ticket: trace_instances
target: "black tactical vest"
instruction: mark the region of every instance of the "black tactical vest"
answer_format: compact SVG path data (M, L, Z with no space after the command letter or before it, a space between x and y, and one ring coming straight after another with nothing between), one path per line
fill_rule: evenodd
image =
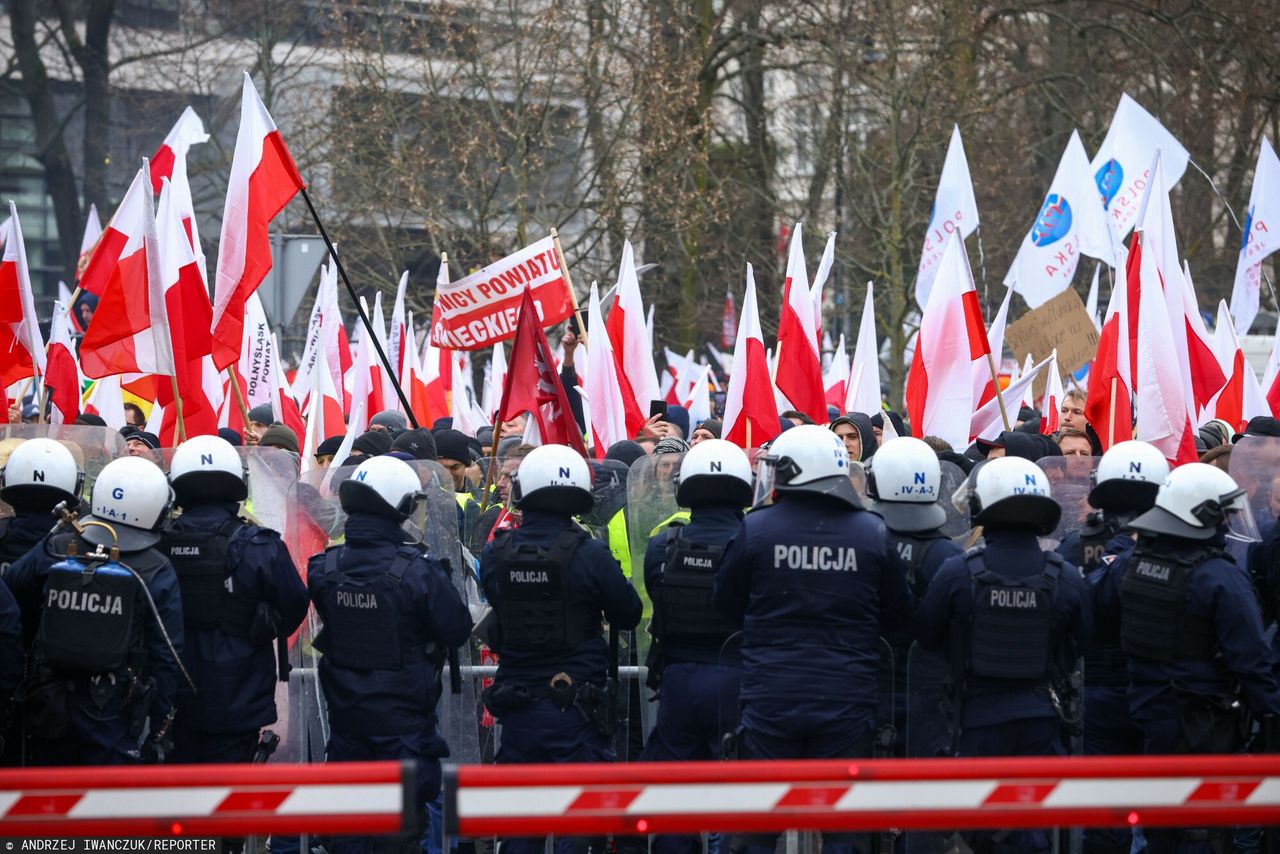
M11 542L8 536L11 521L11 517L0 518L0 573L7 569L10 564L16 561L26 553L26 549L20 546L16 539Z
M1140 542L1127 561L1125 574L1120 586L1122 612L1120 645L1126 655L1168 664L1182 659L1211 660L1218 650L1216 633L1210 619L1186 615L1187 595L1192 575L1203 562L1214 555L1214 551L1199 549L1177 556L1153 549L1150 543Z
M352 669L398 670L409 664L422 661L435 651L435 644L428 642L416 620L402 618L400 604L403 594L400 588L406 571L421 554L416 549L407 546L399 548L386 572L371 578L354 579L341 570L338 558L339 546L326 551L326 575L335 582L324 595L324 628L316 647L336 665Z
M601 629L599 610L572 596L568 581L572 556L587 535L581 531L561 532L550 547L527 544L515 546L515 531L506 531L495 536L493 543L500 598L496 610L504 649L535 649L541 651L571 651L582 641L599 635Z
M205 532L167 533L165 539L170 560L176 570L182 595L184 626L189 629L206 630L219 630L238 637L249 637L258 601L230 589L231 575L227 560L231 540L243 523L239 518L232 517L211 535Z
M892 532L892 536L899 556L907 566L907 582L913 594L918 598L922 597L927 586L927 581L923 570L928 554L936 543L944 537L940 533L930 537L923 537L910 534Z
M654 598L654 613L653 634L669 649L676 647L694 647L718 651L729 637L737 632L737 628L719 613L710 600L715 578L725 546L698 545L683 535L681 525L672 526L666 543L665 564L661 585Z
M982 549L973 549L966 558L972 584L973 612L969 633L968 669L972 675L1003 680L1040 681L1052 678L1055 625L1054 606L1057 585L1063 562L1057 554L1045 553L1042 572L1034 577L1008 578L995 574L985 567Z
M1121 532L1122 528L1113 520L1108 520L1102 512L1090 513L1079 533L1079 540L1081 548L1081 570L1086 574L1096 569L1100 564L1110 540Z
M130 666L141 669L145 658L143 640L146 621L153 619L146 601L146 593L138 579L123 566L108 564L82 564L63 561L51 568L46 577L41 604L41 616L36 636L35 653L38 660L55 669L88 675L120 673ZM151 548L122 557L146 582L165 564L165 559Z

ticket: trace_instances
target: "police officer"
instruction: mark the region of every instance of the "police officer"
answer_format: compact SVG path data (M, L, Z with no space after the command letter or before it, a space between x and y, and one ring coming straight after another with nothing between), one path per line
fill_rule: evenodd
M1022 458L1006 457L983 462L971 473L968 500L972 523L984 526L984 546L947 560L938 571L921 604L917 618L918 640L925 649L945 650L951 665L957 753L967 756L1053 755L1063 752L1060 720L1069 714L1062 690L1090 633L1089 603L1083 576L1056 553L1042 553L1036 536L1053 531L1062 512L1051 496L1048 478L1038 466ZM975 851L1048 850L1051 844L1048 833L1031 831L1006 835L976 834L967 840Z
M1158 489L1153 507L1130 522L1139 537L1134 548L1103 567L1093 590L1099 622L1118 624L1121 647L1129 662L1129 712L1143 730L1146 753L1234 753L1243 747L1244 706L1259 718L1280 715L1280 690L1272 652L1264 636L1260 611L1246 572L1225 551L1228 528L1237 521L1246 532L1252 520L1245 493L1227 473L1209 464L1189 463L1172 470ZM1202 831L1149 831L1145 834L1152 854L1188 848L1209 849L1208 834Z
M868 755L877 706L880 624L900 624L910 619L910 598L901 559L888 543L882 518L864 510L849 477L849 461L842 438L822 427L802 424L777 436L761 464L762 489L768 492L771 477L775 504L751 511L724 551L712 599L724 615L743 629L740 754L754 758L829 758ZM753 840L752 847L769 846L762 840ZM852 844L840 839L838 846L847 850Z
M1081 528L1068 534L1056 550L1066 561L1081 568L1087 575L1097 569L1105 555L1118 553L1132 546L1136 535L1127 527L1130 521L1153 506L1157 490L1169 472L1168 462L1160 451L1148 443L1129 439L1114 445L1103 455L1091 475L1092 485L1088 498L1090 506L1094 508Z
M1160 484L1169 474L1169 465L1161 452L1146 442L1129 440L1115 444L1103 455L1092 475L1093 485L1087 500L1094 509L1082 529L1067 536L1056 550L1067 562L1080 566L1091 585L1098 582L1103 561L1109 561L1133 548L1136 534L1128 527L1133 518L1152 508ZM1117 623L1099 619L1084 655L1084 711L1083 748L1086 755L1140 755L1143 751L1143 732L1128 712L1128 668L1121 647ZM1084 837L1084 849L1091 852L1129 852L1133 834L1127 829L1086 829Z
M182 658L198 687L195 695L182 697L175 722L173 762L252 762L260 728L276 721L275 690L278 661L274 642L285 642L305 617L309 603L307 591L278 533L240 520L239 505L247 496L247 473L241 457L227 441L215 436L196 436L181 444L173 454L169 477L180 513L167 530L164 543L181 585L186 639ZM288 679L287 649L279 661L281 682Z
M641 616L641 601L605 544L591 539L572 519L593 506L589 468L580 455L564 445L544 445L531 452L521 463L513 480L512 497L523 516L520 528L499 532L483 551L480 560L481 585L493 608L494 624L487 635L500 660L494 684L485 692L485 704L504 726L496 760L500 763L602 761L614 758L610 743L616 712L617 687L610 678L610 651L601 631L602 612L613 631L633 630ZM540 841L506 840L508 852L540 850ZM573 840L561 839L557 848L571 849Z
M947 515L941 503L941 465L935 452L922 440L902 436L888 440L870 460L867 485L870 509L885 520L888 539L906 567L908 585L916 601L921 599L940 566L951 557L963 554L963 549L941 531ZM894 653L894 721L898 755L935 756L946 751L946 737L937 715L926 712L941 708L945 665L938 656L911 649L914 636L909 623L885 628L885 635Z
M324 626L314 644L322 654L318 670L328 709L330 736L327 751L328 761L348 761L404 759L417 761L418 802L423 807L437 796L441 782L439 759L448 755L448 747L437 731L435 709L440 693L440 671L447 649L465 643L472 626L469 610L450 580L448 565L425 555L419 546L407 544L402 526L422 497L420 479L407 462L384 456L365 460L339 487L339 501L347 514L344 543L312 557L308 565L308 591ZM366 842L346 837L335 844L336 851L365 850Z
M661 690L656 723L640 759L647 761L698 760L720 758L722 736L735 728L741 667L736 627L712 608L710 594L724 548L739 530L744 510L752 501L752 472L746 454L731 442L709 438L694 446L683 458L678 476L677 501L692 512L688 524L673 524L649 542L644 561L645 588L654 604L649 672L651 686ZM660 837L655 842L654 851L691 852L697 849L695 837Z
M872 499L870 509L884 519L891 541L907 568L907 579L913 594L920 599L939 568L948 558L962 554L963 550L940 530L946 521L946 512L941 503L941 467L936 453L923 441L910 437L899 437L886 442L870 461L867 486L868 497Z
M24 622L37 626L29 675L17 692L23 702L35 765L108 765L163 760L171 747L171 730L179 691L192 688L180 659L183 640L182 604L176 573L167 558L157 548L173 495L163 472L153 463L141 457L122 457L103 467L92 489L91 514L83 520L83 534L55 534L10 566L3 579L21 602L31 591L40 591L39 610L22 614ZM120 561L90 560L86 553L99 547L105 552L117 544ZM73 549L79 555L72 560L62 558Z
M15 515L0 520L0 573L44 538L58 522L52 508L64 501L72 512L78 508L85 477L71 452L59 442L44 437L24 441L11 453L0 476L0 499L12 507Z

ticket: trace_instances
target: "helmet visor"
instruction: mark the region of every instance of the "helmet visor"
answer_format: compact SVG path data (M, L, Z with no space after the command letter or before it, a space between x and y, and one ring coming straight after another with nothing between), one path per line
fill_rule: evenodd
M776 455L762 454L756 459L754 488L752 504L753 508L770 504L777 481L777 466L779 459Z
M1253 543L1260 542L1262 538L1249 502L1244 495L1244 491L1240 490L1238 494L1225 502L1228 507L1226 536L1228 540L1244 543Z

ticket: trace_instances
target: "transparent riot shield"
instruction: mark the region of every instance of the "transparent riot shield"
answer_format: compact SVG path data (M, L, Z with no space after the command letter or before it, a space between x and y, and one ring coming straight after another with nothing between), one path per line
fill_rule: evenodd
M0 469L7 461L9 454L25 440L35 438L49 438L58 441L68 448L85 475L82 497L86 506L98 474L105 465L118 457L126 454L125 440L118 432L109 428L83 425L15 424L5 426L0 433ZM12 509L0 501L0 517L12 515Z
M939 503L946 512L946 519L942 527L943 534L957 542L963 542L970 530L968 515L964 509L957 507L950 499L966 480L966 475L960 467L950 461L940 461L940 476Z
M412 516L404 522L405 542L419 545L427 555L450 564L452 581L475 617L480 607L474 563L465 559L459 532L459 507L451 487L452 480L438 463L421 461L409 464L419 476L423 497ZM355 471L355 466L311 471L301 476L294 486L287 504L289 521L287 540L293 555L305 571L306 560L329 545L342 542L346 517L338 498L339 485ZM473 665L474 655L470 641L458 651L459 692L451 691L452 662L447 667L442 680L443 687L437 709L440 732L450 746L452 762L471 763L480 762L479 677ZM315 677L318 654L311 641L323 626L313 608L293 647L300 677L296 687L291 685L291 709L298 713L304 737L302 757L320 758L328 733L323 694Z
M640 626L627 639L623 639L620 665L648 666L653 637L649 634L652 618L652 600L644 580L644 560L651 539L675 523L686 523L689 518L688 510L680 508L675 496L679 469L684 454L664 454L643 456L632 464L627 476L625 516L632 583L641 597L644 609ZM638 718L646 735L656 719L657 703L651 700L652 692L644 687L646 671L636 671L642 675L628 686L629 707Z
M1088 502L1088 495L1092 487L1092 473L1098 462L1098 457L1069 456L1043 458L1036 463L1046 474L1050 482L1051 496L1059 505L1062 511L1058 525L1053 532L1041 539L1041 547L1047 551L1055 550L1068 535L1078 531L1084 524L1092 509Z
M1244 438L1233 447L1230 458L1229 473L1240 488L1246 491L1251 511L1261 542L1257 544L1246 543L1238 536L1228 536L1228 551L1243 566L1264 575L1269 567L1259 565L1257 558L1261 550L1270 554L1263 564L1273 562L1279 547L1276 542L1280 515L1280 438L1251 436ZM1273 598L1277 591L1270 591ZM1264 583L1268 579L1256 579Z

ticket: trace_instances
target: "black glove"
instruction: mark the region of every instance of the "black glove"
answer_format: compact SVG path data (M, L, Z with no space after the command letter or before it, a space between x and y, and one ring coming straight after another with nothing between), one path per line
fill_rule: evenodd
M174 746L172 740L161 733L153 736L149 736L142 746L140 751L143 762L147 764L161 764L165 762L167 757L172 751Z

